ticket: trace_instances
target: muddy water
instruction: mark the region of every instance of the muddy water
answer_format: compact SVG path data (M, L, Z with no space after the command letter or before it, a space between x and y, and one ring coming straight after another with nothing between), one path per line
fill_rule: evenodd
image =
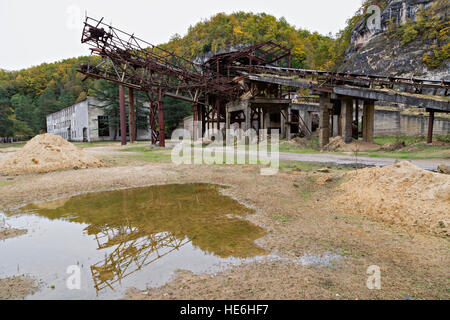
M234 200L221 194L219 186L203 184L168 185L91 194L44 203L30 205L14 212L8 212L7 223L14 228L24 228L29 230L27 235L0 242L0 278L21 274L28 274L42 281L41 290L28 299L103 299L120 298L128 287L143 289L160 286L170 280L176 270L189 270L195 273L215 272L229 265L239 264L266 255L266 251L255 245L254 241L264 236L266 231L243 219L251 210ZM81 273L81 290L69 290L66 284L71 275L67 273L68 266L79 266Z

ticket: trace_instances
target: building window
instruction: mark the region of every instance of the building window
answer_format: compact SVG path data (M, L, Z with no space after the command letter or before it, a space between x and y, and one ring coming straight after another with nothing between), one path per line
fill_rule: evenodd
M109 123L108 116L98 116L98 127L99 137L108 137L110 136Z

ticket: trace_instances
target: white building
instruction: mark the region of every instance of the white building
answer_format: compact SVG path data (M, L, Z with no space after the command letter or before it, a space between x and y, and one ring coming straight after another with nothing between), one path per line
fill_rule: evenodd
M58 135L67 140L79 142L106 141L113 141L117 131L116 140L121 140L120 131L108 124L108 117L102 109L97 106L102 104L92 97L88 97L87 99L81 102L54 113L47 116L47 133ZM151 140L150 130L137 129L137 140Z

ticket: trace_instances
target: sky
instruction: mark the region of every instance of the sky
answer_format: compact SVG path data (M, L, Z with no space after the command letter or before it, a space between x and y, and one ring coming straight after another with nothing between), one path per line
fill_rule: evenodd
M155 45L168 42L174 34L185 35L189 27L220 12L231 13L238 11L258 13L264 12L280 18L285 17L288 22L296 27L325 34L335 34L346 26L346 22L360 7L362 0L224 0L217 1L211 0L140 0L41 0L37 1L23 0L0 0L0 69L17 70L49 62L90 54L88 46L80 44L82 25L86 11L89 16L99 19L104 16L104 22L113 24L113 26L135 35Z

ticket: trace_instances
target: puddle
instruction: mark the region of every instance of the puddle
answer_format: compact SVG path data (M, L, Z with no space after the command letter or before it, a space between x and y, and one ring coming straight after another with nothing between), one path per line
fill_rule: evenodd
M223 187L205 184L190 184L186 185L167 185L82 195L72 198L30 205L14 212L7 212L7 223L14 228L28 230L28 234L17 238L0 241L0 278L22 274L26 274L41 280L44 284L39 292L27 299L110 299L121 298L128 287L135 287L142 290L151 287L158 287L169 281L177 269L189 270L197 274L218 272L226 265L233 265L252 261L269 253L256 245L254 241L266 235L263 229L242 218L255 212L236 201L221 194ZM79 265L81 272L81 290L67 290L66 281L71 276L67 272L68 266Z

